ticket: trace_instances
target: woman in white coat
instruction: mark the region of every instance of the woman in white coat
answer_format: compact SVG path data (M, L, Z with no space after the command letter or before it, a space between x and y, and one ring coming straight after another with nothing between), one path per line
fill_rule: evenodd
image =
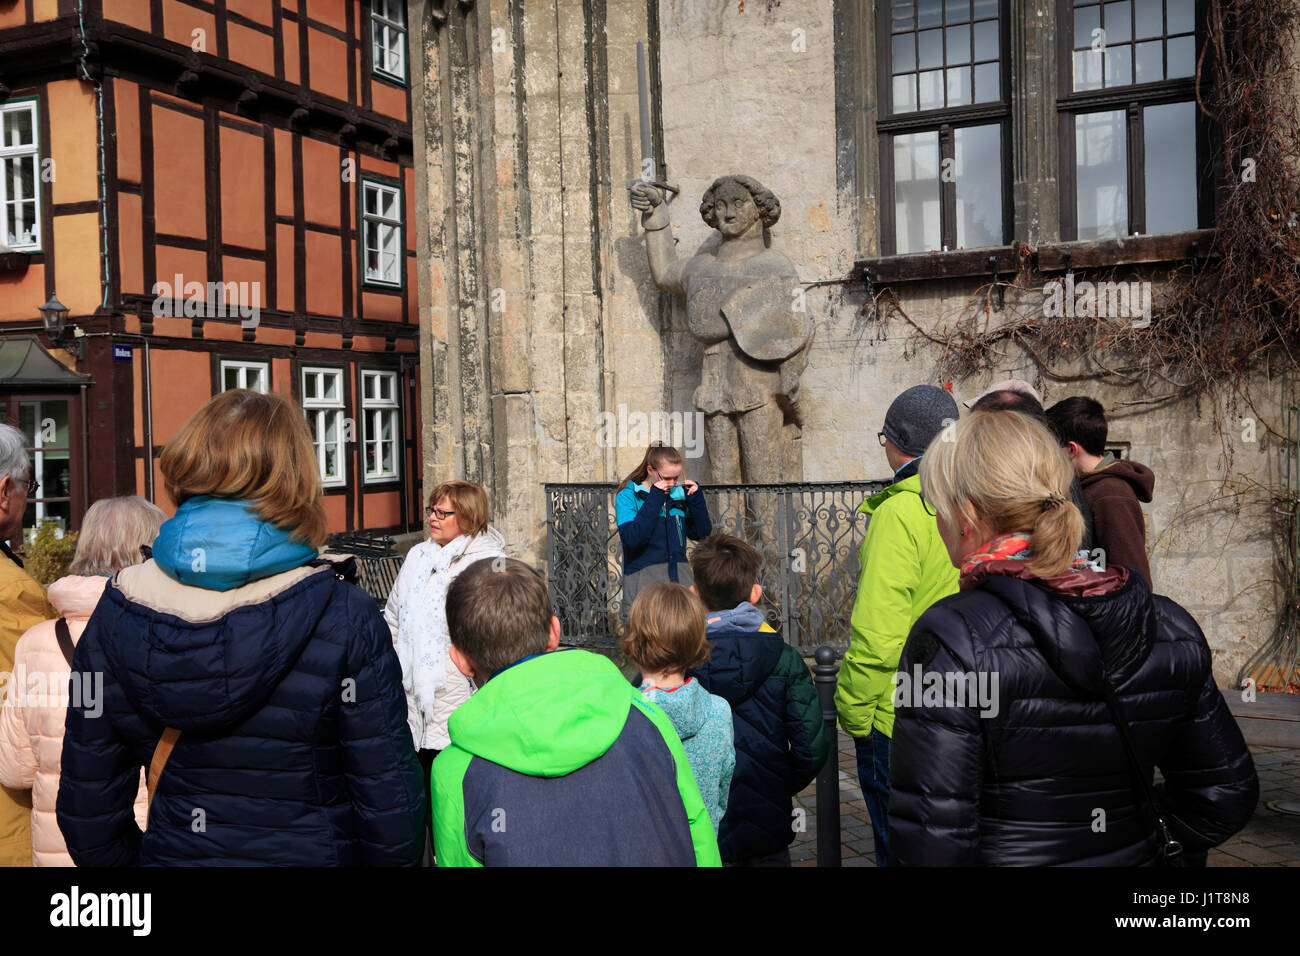
M5 707L0 708L0 783L12 788L32 789L32 861L34 866L74 866L54 814L60 779L72 653L102 595L111 574L145 559L140 548L152 544L165 517L164 511L137 495L99 500L89 508L83 520L69 574L48 586L48 598L62 617L43 622L26 631L17 644L13 677ZM102 707L102 680L97 684L86 673L77 690L93 708L92 694ZM144 829L148 809L143 770L134 807L137 825Z
M402 566L386 604L384 616L392 632L401 667L408 706L408 721L421 763L426 791L426 808L430 807L428 790L432 760L449 745L448 722L451 715L475 690L450 660L444 598L451 581L468 566L485 558L505 557L505 540L489 523L489 502L483 487L469 481L452 481L437 485L428 498L429 539L412 548Z

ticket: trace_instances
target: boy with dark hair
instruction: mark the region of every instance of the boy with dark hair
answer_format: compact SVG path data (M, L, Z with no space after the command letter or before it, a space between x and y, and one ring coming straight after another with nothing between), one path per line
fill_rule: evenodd
M680 740L666 714L640 696L608 658L578 649L557 650L561 634L541 574L522 562L501 557L480 560L461 573L447 590L446 611L453 663L481 689L452 714L449 724L451 744L432 764L435 850L439 866L562 865L613 866L719 865L718 851L711 822Z
M1105 450L1108 426L1103 407L1095 400L1082 395L1062 400L1047 410L1047 417L1077 474L1093 518L1093 545L1104 550L1106 563L1127 567L1141 574L1151 588L1151 577L1146 548L1146 528L1141 503L1150 503L1153 497L1154 474L1147 466L1124 459L1117 459Z
M762 558L752 546L733 536L717 532L697 545L690 557L694 586L706 610L706 635L713 648L708 662L688 672L708 691L725 699L732 708L735 737L735 762L728 805L717 834L724 866L790 866L789 845L794 839L792 797L810 783L826 759L831 745L810 671L798 653L766 621L756 606L763 588L756 582Z

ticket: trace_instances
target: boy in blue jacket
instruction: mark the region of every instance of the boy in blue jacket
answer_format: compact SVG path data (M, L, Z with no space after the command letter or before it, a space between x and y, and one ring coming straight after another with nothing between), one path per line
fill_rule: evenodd
M736 754L729 803L717 835L724 866L790 866L789 845L794 838L792 798L812 781L828 756L830 743L811 673L801 657L766 621L756 606L763 592L756 580L762 559L756 550L739 538L719 532L697 545L690 558L695 590L706 610L706 634L713 648L708 662L689 672L706 690L727 700L733 710Z

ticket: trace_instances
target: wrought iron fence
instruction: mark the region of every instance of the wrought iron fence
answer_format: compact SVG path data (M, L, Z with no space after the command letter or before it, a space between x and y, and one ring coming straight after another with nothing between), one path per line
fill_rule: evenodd
M847 648L850 616L859 574L858 554L868 519L856 510L864 499L887 485L885 481L846 482L732 485L702 488L714 529L736 535L756 546L763 558L760 580L765 592L760 604L768 620L790 644L809 654L822 643L842 650ZM548 581L554 610L561 622L565 644L615 645L620 631L622 549L615 522L614 483L546 484Z
M381 607L385 604L405 557L398 555L393 537L370 535L362 532L331 534L327 543L330 550L352 554L357 560L357 584L373 597Z

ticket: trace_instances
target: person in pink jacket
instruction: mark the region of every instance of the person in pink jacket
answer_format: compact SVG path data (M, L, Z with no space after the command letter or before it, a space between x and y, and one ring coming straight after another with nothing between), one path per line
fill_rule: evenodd
M102 676L82 675L70 684L72 653L113 572L143 560L142 546L151 545L166 517L162 510L138 496L102 499L87 509L69 574L48 586L47 597L67 625L67 652L61 645L57 620L44 621L28 629L18 642L5 705L0 708L0 782L8 787L32 790L31 830L33 866L74 866L56 819L55 808L60 778L66 707L75 694L89 707L102 706ZM147 796L143 769L134 808L137 824L144 829L147 809Z

